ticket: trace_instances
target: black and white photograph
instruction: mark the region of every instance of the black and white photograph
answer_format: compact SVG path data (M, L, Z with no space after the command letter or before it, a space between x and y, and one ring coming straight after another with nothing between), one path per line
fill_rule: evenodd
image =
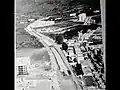
M14 62L15 62L14 66L15 74L14 79L15 77L15 90L106 90L106 50L105 46L106 41L105 36L106 27L105 22L105 0L15 0L14 9L14 15L15 25L14 23L15 31L14 29L15 37L15 58Z

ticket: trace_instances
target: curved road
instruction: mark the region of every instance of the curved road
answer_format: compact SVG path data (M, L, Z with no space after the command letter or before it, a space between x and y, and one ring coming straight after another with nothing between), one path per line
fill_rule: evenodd
M68 82L67 82L69 86L65 88L63 89L59 87L61 86L56 87L57 90L82 90L82 86L78 83L78 81L73 72L64 54L60 48L58 47L56 43L54 43L54 41L48 37L42 34L37 32L33 29L31 27L33 26L29 25L28 26L28 27L24 29L29 33L29 34L34 36L38 38L41 43L46 47L49 53L52 60L51 61L54 67L52 68L56 69L56 72L57 70L60 75L62 71L65 75L72 77L72 79L71 77L68 81L67 79ZM69 75L68 71L72 72L71 73L71 75ZM63 84L63 85L64 87L68 85ZM57 78L61 77L62 76L57 76ZM67 80L63 80L63 83L66 81ZM72 84L69 85L69 83L73 83ZM70 85L71 85L73 86L71 87ZM58 83L57 80L56 82ZM63 77L61 78L63 79Z

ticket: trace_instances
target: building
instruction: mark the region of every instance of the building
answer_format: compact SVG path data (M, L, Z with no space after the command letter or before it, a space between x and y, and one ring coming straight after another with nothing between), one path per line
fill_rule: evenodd
M28 21L31 22L35 21L35 19L31 18L29 18Z
M16 74L17 76L22 75L28 75L28 72L30 64L29 57L20 57L16 59Z
M72 17L76 17L76 13L71 13L70 16Z
M78 15L79 19L80 22L84 22L86 18L86 13L82 13Z

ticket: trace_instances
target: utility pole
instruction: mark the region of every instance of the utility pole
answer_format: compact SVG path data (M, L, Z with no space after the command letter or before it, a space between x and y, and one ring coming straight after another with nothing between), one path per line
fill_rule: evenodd
M100 4L101 14L102 28L102 32L103 46L103 55L104 67L105 71L104 69L106 75L106 55L105 48L106 44L105 46L106 42L105 44L106 40L105 33L106 28L105 21L105 0L100 0ZM105 75L105 77L106 77L106 76Z

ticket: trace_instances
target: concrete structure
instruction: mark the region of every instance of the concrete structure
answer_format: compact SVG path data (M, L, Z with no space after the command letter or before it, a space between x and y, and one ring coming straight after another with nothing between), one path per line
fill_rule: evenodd
M28 70L30 65L30 62L29 57L18 57L20 58L16 58L16 75L27 75L28 74Z

